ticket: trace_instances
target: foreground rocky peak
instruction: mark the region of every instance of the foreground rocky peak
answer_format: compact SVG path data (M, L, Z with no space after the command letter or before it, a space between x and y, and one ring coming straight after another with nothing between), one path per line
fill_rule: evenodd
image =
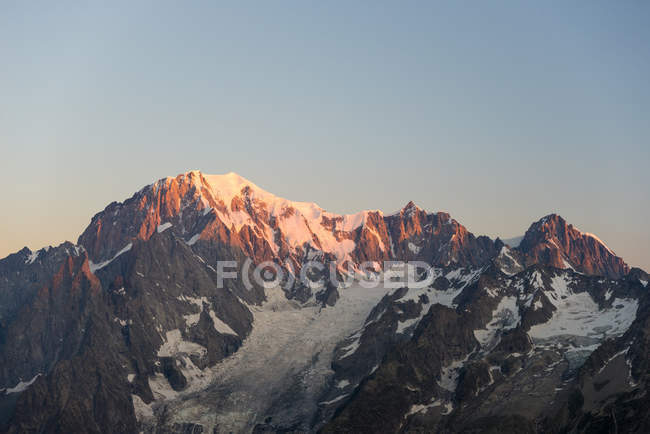
M540 263L553 266L557 268L572 268L579 272L591 275L601 275L613 278L620 278L630 271L629 266L599 239L594 235L580 231L557 214L550 214L532 224L526 233L518 248L526 257L526 264Z

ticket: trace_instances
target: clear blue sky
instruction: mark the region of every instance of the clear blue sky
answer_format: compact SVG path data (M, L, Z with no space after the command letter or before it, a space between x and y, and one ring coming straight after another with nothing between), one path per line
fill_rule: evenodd
M315 201L332 212L351 212L367 208L394 211L411 199L428 210L446 210L475 233L508 237L522 234L531 222L550 212L558 212L582 230L595 233L630 263L650 270L650 1L438 2L144 2L0 2L0 180L3 194L0 218L0 257L27 245L32 249L78 237L93 215L113 200L122 200L153 180L196 168L208 173L236 172L272 192L291 199Z

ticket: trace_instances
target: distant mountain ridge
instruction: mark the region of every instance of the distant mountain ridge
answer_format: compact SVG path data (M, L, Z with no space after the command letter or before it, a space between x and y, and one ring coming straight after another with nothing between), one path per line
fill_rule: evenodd
M354 268L364 261L381 261L398 259L418 259L437 265L457 264L462 266L486 264L499 253L502 244L483 236L475 236L445 212L427 213L410 201L402 210L387 216L380 211L363 211L350 215L340 215L327 212L314 203L292 201L277 197L236 174L208 175L193 171L173 177L164 178L144 188L123 203L113 203L92 218L91 223L78 240L78 244L86 248L92 261L98 263L111 259L134 239L147 239L157 230L171 230L191 245L198 242L234 246L258 262L273 259L298 271L305 260L318 257ZM617 278L629 272L629 267L597 238L580 232L557 215L552 214L532 224L517 249L526 255L526 264L543 263L560 268L572 267L578 271Z

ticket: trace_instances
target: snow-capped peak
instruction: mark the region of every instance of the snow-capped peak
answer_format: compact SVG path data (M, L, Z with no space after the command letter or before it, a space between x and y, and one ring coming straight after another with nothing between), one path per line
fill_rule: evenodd
M250 199L262 201L266 204L268 210L273 216L281 213L288 208L293 208L299 210L306 218L313 219L320 218L324 211L320 206L312 202L303 202L293 201L279 197L261 188L252 182L233 172L221 175L202 175L210 186L214 195L223 200L225 204L230 205L234 197L240 196L245 193Z
M349 233L365 225L370 213L384 214L380 211L365 210L354 214L342 215L328 212L313 202L292 201L273 194L234 172L216 175L204 174L198 171L190 171L176 177L163 179L152 185L155 192L160 188L167 189L174 183L194 186L203 204L205 211L212 212L229 228L233 227L238 231L247 226L259 229L259 233L264 237L273 250L277 253L281 246L276 243L276 232L278 228L291 249L308 245L315 249L334 254L340 260L345 260L356 246L355 242L345 237L338 236L339 233ZM274 220L274 224L266 218L257 218L261 215L266 215ZM213 209L210 204L224 204Z
M294 201L274 195L245 178L233 172L217 175L204 174L198 171L192 171L184 174L195 179L202 178L209 186L214 197L222 200L228 209L232 212L232 200L237 197L241 198L245 197L254 202L257 201L263 203L271 216L286 216L286 210L294 209L309 222L319 222L324 218L336 220L335 230L349 232L365 224L368 213L375 212L383 213L379 211L364 210L353 214L341 215L326 211L317 204L313 202Z

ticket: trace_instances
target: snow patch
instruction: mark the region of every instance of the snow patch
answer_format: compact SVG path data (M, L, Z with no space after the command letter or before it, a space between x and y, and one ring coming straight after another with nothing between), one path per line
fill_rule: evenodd
M521 266L517 260L511 255L509 247L503 246L499 254L500 257L503 257L509 259L515 267L521 267ZM505 270L501 269L501 271L510 276L514 274Z
M543 289L545 288L541 274L539 271L535 271L531 277L531 282L533 287L537 289Z
M411 407L404 417L407 418L414 414L425 412L432 408L439 407L444 407L444 409L441 413L442 415L446 415L450 414L453 409L453 403L449 402L444 402L438 399L439 400L432 400L432 402L428 404L415 404L411 406Z
M638 306L638 302L633 299L614 299L611 308L600 310L598 305L587 292L575 293L567 286L568 279L558 276L552 279L553 291L546 291L546 296L556 308L552 318L545 323L532 326L529 333L533 339L546 339L557 336L569 335L599 338L618 336L624 333L635 319Z
M141 422L144 420L151 419L155 416L153 410L150 405L145 404L143 400L137 395L131 395L132 397L133 405L137 421Z
M100 263L96 264L91 261L89 261L89 267L91 272L94 273L98 270L105 267L118 257L132 248L132 243L128 243L127 245L118 252L109 260L104 261Z
M207 348L193 342L183 340L180 329L178 329L167 331L165 341L158 351L157 354L158 357L171 357L180 353L191 354L202 356L207 353Z
M195 325L199 322L200 318L201 312L192 314L186 315L183 316L183 317L186 323L187 327L191 327Z
M201 313L204 309L204 304L210 305L207 297L194 297L183 295L177 298L181 301L187 302L198 306L201 310L197 313L189 314L184 316L187 326L190 327L198 323ZM213 325L216 331L222 334L238 335L230 326L217 317L215 312L209 307L208 313L213 322Z
M455 392L457 386L460 370L469 358L469 355L468 355L462 359L453 361L452 363L446 366L441 369L441 379L437 382L440 387L451 392Z
M492 318L489 323L485 326L485 329L480 329L474 330L474 334L483 349L495 345L499 336L501 331L515 328L521 320L517 303L517 298L512 296L507 296L502 298L492 314Z
M602 367L598 370L597 374L599 374L607 367L609 363L618 357L622 355L626 355L630 348L628 347L618 352L613 355L607 360L604 363Z
M19 381L17 385L11 388L7 388L4 393L7 394L20 393L24 391L36 381L36 379L42 375L41 373L38 373L31 379L27 381Z
M574 267L563 257L562 259L563 263L563 268L565 269L569 269L575 271Z
M214 311L211 308L208 313L213 322L214 327L216 331L222 334L229 334L237 336L237 333L227 324L217 317Z
M148 379L148 383L156 401L162 400L162 401L174 399L178 396L178 392L174 391L167 379L162 373L156 373Z
M168 222L158 225L157 229L157 233L161 233L168 229L168 228L172 227L172 223Z
M26 264L30 264L34 263L39 256L40 254L40 250L33 252L29 255L25 261Z
M196 233L198 234L193 235L187 242L186 240L186 244L191 246L192 245L193 245L199 240L200 236L200 234Z
M336 387L340 389L342 389L346 387L351 384L349 381L344 379L338 382L337 381Z
M431 288L423 289L413 288L409 288L406 294L397 301L401 303L412 301L418 303L421 295L426 295L430 302L422 304L422 308L418 316L398 322L396 333L401 334L412 328L414 329L431 307L436 304L440 304L451 308L455 307L453 301L463 290L472 279L471 277L462 281L464 284L456 288L451 287L444 291ZM435 270L436 275L441 274L439 270ZM469 276L473 276L472 272Z
M355 353L358 348L359 348L360 344L360 340L361 332L360 332L356 335L357 336L353 335L353 339L355 337L357 338L349 345L340 350L344 352L343 353L339 358L339 360L343 359Z
M329 401L321 402L319 404L324 406L332 404L342 400L343 399L349 395L347 394L343 394L345 395L341 395Z
M420 247L416 245L409 241L408 246L409 249L412 253L417 254L421 251L421 247Z

